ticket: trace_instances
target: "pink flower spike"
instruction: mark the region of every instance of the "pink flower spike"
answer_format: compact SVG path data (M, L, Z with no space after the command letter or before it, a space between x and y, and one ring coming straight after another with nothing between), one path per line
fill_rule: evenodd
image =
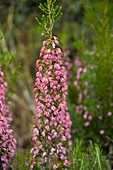
M12 121L12 117L10 113L10 102L7 102L7 106L6 103L5 97L6 89L8 85L5 81L4 83L4 72L3 74L2 70L0 66L0 139L1 137L0 143L0 147L1 145L0 149L2 152L0 153L1 155L0 161L2 166L3 170L6 170L8 168L9 160L10 159L14 156L14 154L16 147L16 143L17 143L15 138L13 136L13 131L10 127L10 122Z
M70 146L66 147L63 141L66 141L68 144L68 140L70 140L71 136L71 128L72 124L68 110L66 101L67 97L67 92L68 86L66 80L67 82L67 73L65 68L62 63L62 53L60 49L55 47L59 44L57 37L52 37L52 43L49 38L47 40L43 42L43 46L41 50L40 51L40 57L36 62L36 78L34 86L34 90L35 96L34 101L36 105L36 117L34 125L32 127L33 135L32 139L34 144L32 149L32 162L31 169L34 169L36 161L38 161L39 165L42 164L42 165L42 169L46 169L43 165L48 164L50 164L50 169L54 169L61 168L61 166L57 161L59 158L62 163L60 164L64 164L64 161L67 160L67 155L70 150ZM54 165L54 161L48 162L48 160L53 160L54 157L56 161L56 163ZM64 159L60 159L61 156ZM69 162L65 162L66 165Z

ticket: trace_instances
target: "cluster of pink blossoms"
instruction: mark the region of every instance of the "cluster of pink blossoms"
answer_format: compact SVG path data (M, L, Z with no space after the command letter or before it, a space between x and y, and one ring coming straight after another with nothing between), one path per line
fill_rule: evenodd
M12 119L10 114L9 113L9 108L5 103L5 97L6 87L9 85L5 82L4 81L4 72L3 74L2 70L0 66L0 166L4 167L3 168L3 170L6 170L9 165L9 161L14 155L14 151L16 147L16 140L13 136L13 134L12 136L13 131L10 127L10 123Z
M84 120L83 123L84 121L84 127L87 127L93 125L91 124L93 120L95 115L94 114L93 112L91 113L88 111L90 107L90 104L89 106L83 103L85 103L84 101L88 100L92 100L91 92L89 91L93 91L93 89L94 87L90 85L88 81L84 80L83 75L89 74L87 73L91 70L88 69L87 63L84 59L84 61L81 60L77 57L75 60L75 65L77 70L76 73L76 80L74 82L74 86L76 87L78 94L78 96L76 108L76 113L80 115L81 115ZM103 120L103 116L98 114L97 118L100 122L100 125ZM100 129L98 133L101 135L103 135L107 132L103 129L104 128ZM110 110L107 114L107 116L109 119L112 115L112 113ZM93 66L89 69L93 70L96 69L97 66L96 65L91 65ZM99 104L95 106L99 113L99 109L101 109ZM95 53L91 52L91 56L92 55ZM91 75L94 76L95 79L95 74L93 74ZM89 103L88 101L87 103Z
M52 42L52 47L49 38L48 40L43 42L43 46L40 52L40 59L36 61L36 66L37 70L36 75L36 79L34 91L35 93L35 98L34 100L36 104L36 121L35 125L32 126L33 130L33 136L32 140L34 141L34 146L31 151L33 155L31 169L32 169L36 166L37 160L38 162L38 166L41 167L41 165L48 168L49 169L56 169L60 167L61 166L67 166L71 163L68 160L67 156L67 152L69 152L69 146L67 149L66 145L67 141L70 146L71 144L71 129L72 123L70 119L70 115L69 115L66 101L67 91L68 85L67 87L66 78L66 72L65 68L62 64L62 53L60 49L55 46L59 44L57 37L53 37Z

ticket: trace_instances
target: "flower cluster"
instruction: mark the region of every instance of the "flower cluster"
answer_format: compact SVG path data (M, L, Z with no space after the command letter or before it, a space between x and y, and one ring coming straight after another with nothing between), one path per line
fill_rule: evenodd
M76 57L74 64L75 72L76 77L75 78L73 82L73 84L76 94L77 97L75 101L76 107L76 121L79 122L80 126L79 125L74 127L73 132L73 133L77 132L76 137L79 133L80 135L80 130L81 128L84 134L88 134L87 136L92 139L93 133L95 136L95 133L98 134L99 138L103 138L104 140L105 135L110 136L110 132L108 129L108 122L112 121L112 103L111 105L106 112L105 114L103 111L102 99L97 95L96 97L96 92L95 90L96 88L94 80L96 79L96 74L97 66L96 64L90 65L87 60ZM95 54L93 53L89 54L91 55ZM106 138L105 140L102 141L106 141ZM106 121L103 120L106 119ZM96 121L96 125L95 123ZM82 128L83 126L83 130Z
M14 151L16 147L16 140L13 136L13 134L12 136L13 131L10 127L10 123L12 119L11 115L9 113L9 108L5 103L5 97L6 87L9 85L5 82L4 81L4 72L3 74L1 67L0 69L0 160L1 158L0 163L3 168L3 170L6 170L9 165L9 161L14 155Z
M48 40L43 42L43 46L40 52L40 59L36 61L36 66L37 70L36 75L36 79L34 91L35 93L35 98L34 100L36 104L36 123L32 126L33 130L33 134L34 134L32 139L35 143L34 146L31 151L33 154L33 156L31 168L35 167L36 161L37 158L38 162L38 166L39 166L43 165L49 169L55 169L59 168L62 163L62 166L68 166L70 163L67 157L67 152L70 150L65 146L68 140L66 140L71 138L71 129L72 123L70 119L70 115L69 115L66 101L67 91L68 85L67 87L66 78L66 72L65 68L62 64L62 53L60 49L55 46L59 44L57 37L53 37L52 42L52 43Z

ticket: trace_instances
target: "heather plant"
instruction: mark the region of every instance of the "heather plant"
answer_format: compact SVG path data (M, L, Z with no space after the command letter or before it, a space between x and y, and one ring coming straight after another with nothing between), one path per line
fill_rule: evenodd
M76 136L85 140L90 139L92 140L94 137L95 136L91 137L93 133L92 128L92 120L94 116L94 109L93 109L96 102L95 99L92 98L92 91L93 87L91 83L91 78L90 76L92 75L91 70L89 67L88 62L86 57L82 59L81 57L76 57L73 64L72 69L74 75L69 86L69 91L68 89L69 95L68 99L69 111L71 112L71 116L73 121L73 125L72 129L73 135L73 139L75 140L74 134L76 134ZM70 107L70 103L71 101L71 105Z
M96 127L93 122L93 124L95 129L95 133L101 134L100 135L100 139L101 141L103 135L103 144L107 146L110 141L108 138L112 139L112 124L113 120L112 116L113 108L112 102L113 98L113 81L112 75L113 69L113 59L112 52L113 54L112 48L113 44L112 31L112 23L113 13L112 15L113 6L112 2L108 1L109 0L107 0L101 1L96 1L95 3L91 3L87 2L85 6L85 10L86 10L85 14L85 18L88 24L89 22L92 30L92 35L91 39L94 45L94 50L93 48L94 53L93 58L94 63L92 64L96 66L94 70L95 74L94 89L96 101L95 111L95 115Z
M75 58L75 64L72 69L73 75L74 73L73 80L74 84L70 84L69 91L69 103L71 102L71 105L69 104L69 110L71 114L73 121L74 128L76 136L78 136L86 140L90 140L98 142L101 142L104 148L110 148L110 145L112 145L112 124L113 120L112 116L113 108L112 101L113 95L112 97L113 85L112 78L113 66L112 47L113 43L112 32L112 16L113 18L112 11L112 2L106 0L104 1L98 1L92 2L88 1L84 3L85 11L85 22L89 27L88 32L85 33L88 38L90 34L90 37L87 41L87 46L85 46L85 43L81 41L78 45L78 51L77 55L80 56Z
M32 138L34 145L30 152L33 154L32 161L32 165L29 167L32 169L37 167L47 169L59 169L68 167L70 164L68 157L68 152L70 152L71 146L71 127L72 123L70 119L70 115L69 115L66 101L67 93L67 88L68 88L66 80L67 80L65 68L62 63L62 54L61 49L57 47L59 45L58 38L52 35L53 26L56 20L58 20L61 15L61 8L58 9L58 6L54 7L55 1L47 0L47 3L39 6L44 13L48 16L42 15L41 22L36 18L36 19L42 28L42 35L48 38L43 42L43 46L40 52L39 58L36 62L36 68L37 70L36 75L36 79L34 87L35 97L34 101L36 104L36 116L34 121L34 125L32 126L33 132L33 138Z
M9 103L6 102L5 93L6 93L6 89L8 85L4 80L4 72L3 74L2 70L0 66L0 166L4 169L2 170L6 170L11 164L10 163L11 158L15 155L14 154L16 147L16 140L13 136L13 131L10 126L10 122L12 121L12 117L10 113Z

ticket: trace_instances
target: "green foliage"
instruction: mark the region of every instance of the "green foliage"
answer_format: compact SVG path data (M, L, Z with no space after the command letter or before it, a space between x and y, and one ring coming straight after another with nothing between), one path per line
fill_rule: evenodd
M27 155L21 151L19 152L17 152L16 155L16 159L14 163L15 170L21 170L19 169L25 170L29 170L29 163L27 163L28 159L27 161L28 157L29 159L28 155ZM16 161L16 166L15 164Z
M100 147L96 144L94 145L93 146L91 142L90 141L90 146L88 146L88 148L83 149L83 145L84 145L82 141L76 140L76 145L74 149L73 147L72 153L71 153L73 165L72 168L74 170L88 170L90 169L95 170L99 169L97 170L106 170L108 166L109 165L105 162L108 162L105 160L107 160L106 156L104 156L102 151Z
M4 51L4 49L1 42L2 41L4 37L3 37L1 33L0 46L0 64L2 68L5 75L5 79L8 83L9 84L8 91L9 94L7 95L9 96L13 93L14 93L16 89L15 88L16 80L17 82L18 72L20 67L19 63L15 69L14 62L15 64L15 59L16 59L13 53L9 51L7 50L9 49L5 49Z
M95 52L94 56L93 61L96 66L95 72L96 76L95 77L96 81L94 82L95 94L97 97L99 107L98 112L100 112L104 120L102 124L102 128L108 131L108 124L109 119L107 115L108 112L113 112L112 99L113 101L113 77L112 73L113 63L113 54L112 56L113 50L113 40L112 33L113 33L112 29L113 13L112 14L113 8L113 4L112 2L108 0L103 0L105 1L97 1L91 4L89 1L86 3L85 8L86 12L85 13L85 18L88 24L90 24L90 28L92 29L92 41L94 44L94 52ZM113 130L112 129L112 127L110 125L109 129ZM110 132L107 133L110 135Z
M52 36L52 32L54 24L57 20L59 20L62 14L61 9L63 8L59 7L58 8L58 4L55 8L55 5L54 5L56 1L57 0L52 1L54 0L47 0L47 3L44 3L44 5L42 4L39 5L39 7L42 11L44 13L41 18L41 21L39 21L37 17L35 17L39 25L41 26L40 29L42 33L42 35L49 38L49 36L51 40Z

